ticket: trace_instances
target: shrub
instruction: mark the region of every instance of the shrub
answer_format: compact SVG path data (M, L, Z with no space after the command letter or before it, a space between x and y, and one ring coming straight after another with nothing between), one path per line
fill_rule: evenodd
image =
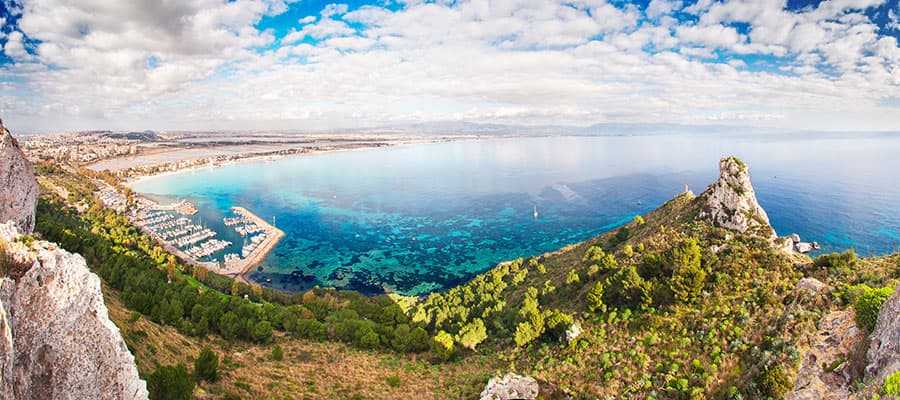
M476 346L488 338L484 323L481 319L477 318L472 321L472 322L465 325L459 332L456 337L456 339L462 346L471 350L475 350Z
M589 310L593 312L601 311L604 307L603 306L603 294L604 290L602 282L597 282L587 294L587 302Z
M280 345L275 345L272 350L271 356L271 360L276 361L282 361L284 355L283 350Z
M386 381L389 387L399 387L401 383L400 379L398 375L394 375L387 378Z
M762 393L766 396L776 399L780 399L784 397L784 394L791 390L793 383L780 368L772 367L761 372L757 377L757 384Z
M864 292L856 301L854 305L855 315L857 324L860 328L871 331L875 326L880 309L884 302L893 294L893 287L886 287L878 289L874 289L866 287Z
M538 329L529 321L523 321L517 325L515 333L514 338L516 345L520 347L524 346L539 337L542 333L542 331Z
M702 269L700 260L701 258L700 248L696 239L685 239L681 244L674 249L672 254L674 262L673 269L673 275L670 284L671 289L675 296L676 300L682 303L691 303L695 301L704 287L706 276L706 272Z
M633 220L637 225L641 225L645 223L645 222L642 216L638 215L636 215Z
M205 346L201 351L194 363L194 378L199 381L204 380L208 382L215 382L218 378L217 369L219 362L219 357L209 346Z
M191 399L194 386L194 382L188 373L186 368L182 363L175 366L159 366L147 379L147 386L151 400L186 400Z
M622 250L624 256L630 258L634 255L634 251L633 248L630 244L626 244L623 248Z
M883 385L881 390L882 394L889 396L900 396L900 371L898 371L886 377Z
M454 346L453 337L448 333L442 330L441 329L432 339L431 348L432 352L437 359L444 361L449 360L452 356L454 352Z
M578 273L573 269L569 271L569 272L566 279L566 284L569 285L567 284L579 283L580 279Z

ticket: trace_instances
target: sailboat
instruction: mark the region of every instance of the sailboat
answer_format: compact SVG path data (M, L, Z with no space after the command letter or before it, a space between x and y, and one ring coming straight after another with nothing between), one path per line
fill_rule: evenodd
M539 214L537 210L536 211L536 206L534 206L533 215L535 220L536 219L537 219Z

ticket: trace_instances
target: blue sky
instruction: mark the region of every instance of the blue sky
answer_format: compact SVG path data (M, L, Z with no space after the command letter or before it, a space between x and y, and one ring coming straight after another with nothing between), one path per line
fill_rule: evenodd
M897 0L774 1L770 0L525 1L517 0L340 2L275 0L198 0L149 3L46 0L2 1L0 8L0 118L17 131L63 131L89 129L331 130L428 122L465 122L531 125L587 125L606 122L738 125L797 129L896 130L900 116L900 5Z

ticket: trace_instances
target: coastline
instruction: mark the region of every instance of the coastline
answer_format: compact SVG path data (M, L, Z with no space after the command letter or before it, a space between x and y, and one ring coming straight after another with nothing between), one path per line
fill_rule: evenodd
M232 261L224 262L222 267L217 268L218 272L223 274L248 285L252 283L244 276L264 260L267 255L273 250L275 246L285 235L283 231L268 223L263 219L245 208L237 206L232 206L231 210L241 214L250 219L258 225L263 227L266 233L266 239L255 249L251 253L249 257Z
M285 149L288 153L281 153L281 151L257 153L247 153L236 155L212 155L205 157L147 165L142 167L127 168L113 172L119 174L125 172L125 176L119 176L123 185L130 188L139 183L156 177L176 175L188 172L212 169L239 163L261 161L273 161L291 157L338 152L345 152L369 150L378 148L462 140L481 140L485 138L476 136L460 136L456 137L443 137L439 139L433 138L419 140L411 139L359 142L318 147L308 147L300 149L290 148ZM138 172L142 168L163 168L159 171L144 173Z

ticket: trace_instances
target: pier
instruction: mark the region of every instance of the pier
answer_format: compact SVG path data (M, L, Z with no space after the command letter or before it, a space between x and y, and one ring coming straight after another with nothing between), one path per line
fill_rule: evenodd
M232 207L231 210L239 216L226 221L240 233L239 227L254 227L242 229L246 231L263 232L251 239L251 244L241 250L248 250L246 254L241 254L246 257L227 256L223 270L218 272L225 274L245 283L249 283L243 276L258 265L284 236L285 233L243 207ZM261 240L253 240L261 237Z

